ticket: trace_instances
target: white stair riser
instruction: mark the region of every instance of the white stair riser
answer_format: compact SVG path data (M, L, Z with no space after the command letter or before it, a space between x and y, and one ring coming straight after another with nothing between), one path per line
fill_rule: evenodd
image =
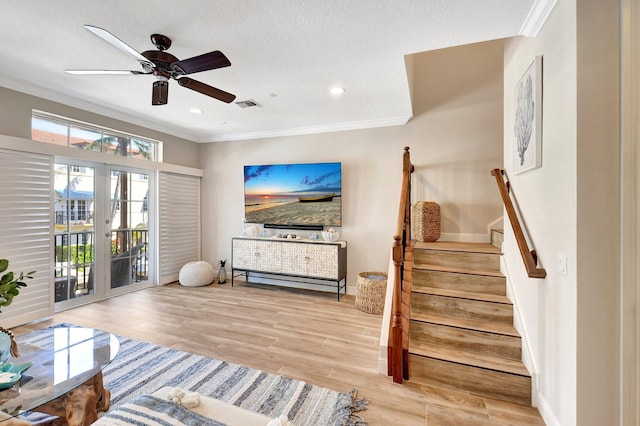
M504 233L496 230L492 230L491 233L491 244L496 247L500 249L502 248L502 244L504 239Z

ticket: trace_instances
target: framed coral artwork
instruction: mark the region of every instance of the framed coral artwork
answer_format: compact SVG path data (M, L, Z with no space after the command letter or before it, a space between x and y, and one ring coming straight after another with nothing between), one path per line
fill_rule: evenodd
M519 174L540 167L542 163L542 56L536 56L533 61L516 84L515 91L515 103L513 165L514 173Z

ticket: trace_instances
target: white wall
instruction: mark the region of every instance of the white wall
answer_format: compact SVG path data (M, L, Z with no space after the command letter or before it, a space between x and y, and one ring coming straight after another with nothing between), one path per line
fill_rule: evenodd
M341 161L343 169L343 225L340 231L343 238L348 241L348 283L352 291L358 273L364 271L387 271L389 253L397 220L403 147L410 146L412 162L416 165L413 193L414 200L433 200L441 203L443 216L442 233L451 238L488 238L487 226L502 215L500 199L489 170L502 164L502 40L414 55L407 63L412 64L414 119L402 126L258 140L203 144L200 148L201 167L204 171L203 183L203 259L214 263L231 257L231 238L242 234L243 202L243 166L249 164L331 161Z
M513 190L541 264L548 272L545 280L527 278L510 226L506 229L504 247L506 268L518 314L517 324L526 341L526 362L537 379L534 400L548 425L589 425L616 424L618 417L618 352L617 262L618 256L617 211L617 116L617 2L558 2L538 37L513 39L505 45L504 96L504 162ZM543 150L542 167L516 176L513 171L514 86L536 55L543 55ZM558 260L567 256L567 276L558 273Z
M514 290L513 298L522 324L520 331L531 353L532 361L527 363L530 371L538 377L538 388L534 390L534 400L548 424L575 425L576 395L576 288L577 284L576 209L576 93L575 12L567 2L559 2L537 38L519 38L505 44L504 165L512 186L512 191L522 214L524 223L532 240L532 248L537 250L540 265L547 270L547 279L528 279L510 226L505 226L505 238L503 246L508 275ZM537 55L543 55L543 104L542 167L516 176L513 172L513 156L514 88L519 78ZM556 260L559 255L567 256L567 276L557 274Z

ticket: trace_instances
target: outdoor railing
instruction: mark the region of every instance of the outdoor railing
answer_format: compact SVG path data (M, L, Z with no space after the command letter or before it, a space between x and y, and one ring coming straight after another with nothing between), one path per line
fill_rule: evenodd
M55 260L54 269L55 301L58 302L83 295L91 294L95 291L94 286L95 250L95 233L92 229L81 231L56 234L54 238L54 246ZM148 258L146 250L148 245L148 230L138 229L131 229L127 230L113 230L111 262L125 263L127 273L115 276L112 269L111 284L112 288L130 284L148 279ZM135 254L129 254L129 250L122 252L123 248L136 248Z

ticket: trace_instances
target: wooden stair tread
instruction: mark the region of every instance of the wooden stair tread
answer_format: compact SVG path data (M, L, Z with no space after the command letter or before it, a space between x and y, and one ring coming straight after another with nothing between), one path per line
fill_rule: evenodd
M422 264L418 265L414 264L412 269L426 270L430 270L442 272L459 273L463 274L476 275L498 277L503 278L504 276L501 272L497 271L485 270L475 270L465 269L457 267L453 267L437 265L427 264Z
M488 243L451 242L447 241L427 242L420 242L416 241L414 245L414 249L434 250L445 251L454 251L476 253L498 254L502 254L500 249Z
M412 313L411 320L412 320L465 329L497 334L516 337L521 337L513 325L490 321L485 321L460 317L453 317L428 313Z
M506 358L463 351L431 345L421 344L411 348L410 353L412 354L439 360L465 365L526 377L531 377L524 364L520 361Z
M485 293L471 292L441 288L428 287L424 287L414 288L412 292L416 293L427 294L465 299L470 300L484 301L494 303L508 304L512 306L512 302L505 296Z

